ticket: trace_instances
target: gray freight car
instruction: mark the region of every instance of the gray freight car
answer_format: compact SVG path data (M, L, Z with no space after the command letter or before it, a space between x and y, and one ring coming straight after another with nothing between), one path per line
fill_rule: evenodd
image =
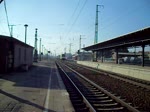
M33 59L33 47L26 44L12 37L11 37L0 35L0 73L5 73L10 72L19 68L19 67L26 66L28 67L32 65Z

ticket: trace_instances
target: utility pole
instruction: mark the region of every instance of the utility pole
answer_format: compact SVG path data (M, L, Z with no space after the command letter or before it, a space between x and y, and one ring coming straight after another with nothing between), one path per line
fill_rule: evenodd
M43 46L45 45L42 45L42 55L43 53Z
M79 45L79 52L81 49L81 36L80 34Z
M96 14L95 27L95 33L94 44L97 44L98 42L98 11L99 13L98 8L100 6L101 7L105 7L103 5L96 5Z
M54 50L54 55L56 59L56 50Z
M71 49L72 43L70 43L69 46L69 52L71 55Z
M28 25L27 24L23 25L25 26L25 43L26 45L26 41L27 33L27 29Z
M9 25L11 30L10 31L10 37L13 37L13 26L17 26L15 25Z
M38 29L36 27L35 32L35 39L34 52L34 62L37 62L38 56L38 55L37 51L38 53L37 48L37 31Z
M81 49L81 39L86 39L84 38L80 37L85 35L80 35L79 44L79 52Z
M39 49L39 59L41 62L41 39L40 37Z
M97 5L96 8L96 15L95 28L95 36L94 43L95 45L98 41L98 11L99 13L98 8L99 5Z
M64 49L64 54L66 54L66 46Z

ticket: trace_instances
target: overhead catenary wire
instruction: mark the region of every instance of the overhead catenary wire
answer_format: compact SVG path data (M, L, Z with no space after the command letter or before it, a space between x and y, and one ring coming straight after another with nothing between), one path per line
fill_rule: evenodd
M9 20L7 10L6 4L6 0L4 0L4 5L6 16L7 20L7 24L10 35L11 35L10 26L9 28L10 24L9 26Z
M68 22L68 27L70 25L71 21L73 18L80 4L81 0L79 0L71 16ZM66 28L66 30L67 30L67 29ZM68 30L69 30L69 29L68 28ZM63 35L64 37L64 34ZM66 33L66 35L67 35L67 34Z
M75 9L71 17L70 18L69 23L68 21L68 25L74 16L78 8L81 1L82 0L79 0Z
M86 4L88 0L85 0L85 1L78 14L71 26L66 36L67 37L71 31L73 27L78 19Z

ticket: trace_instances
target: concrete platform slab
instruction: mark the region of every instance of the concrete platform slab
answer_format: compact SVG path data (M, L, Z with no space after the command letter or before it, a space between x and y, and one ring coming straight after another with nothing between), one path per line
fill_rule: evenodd
M107 63L94 62L90 61L77 61L77 63L83 65L99 69L111 72L117 73L123 75L129 76L135 78L141 79L143 80L150 81L150 67L145 67L130 65L117 64Z
M75 111L70 101L69 96L61 79L58 72L55 64L54 61L46 62L48 61L42 61L35 64L34 65L28 72L25 72L13 73L5 75L0 78L0 111L4 111L8 109L19 109L14 112L71 112ZM9 108L6 106L10 106Z

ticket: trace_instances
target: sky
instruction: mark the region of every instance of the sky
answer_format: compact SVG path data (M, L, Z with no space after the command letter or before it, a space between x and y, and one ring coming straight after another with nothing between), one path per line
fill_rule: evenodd
M103 5L99 7L98 28L98 42L101 42L115 38L119 36L127 34L150 26L150 0L5 0L6 2L7 11L10 25L15 25L13 28L13 37L18 39L24 42L25 38L25 29L24 25L28 23L27 34L27 43L34 47L35 33L35 28L38 28L38 48L39 44L40 37L42 40L42 45L44 45L44 48L51 51L53 54L56 50L56 55L64 53L66 47L66 52L69 52L69 45L71 42L71 54L75 53L79 48L79 39L81 34L81 47L85 46L94 45L95 26L96 10L96 5ZM4 6L4 1L0 5L0 35L10 35L8 28L6 14Z

